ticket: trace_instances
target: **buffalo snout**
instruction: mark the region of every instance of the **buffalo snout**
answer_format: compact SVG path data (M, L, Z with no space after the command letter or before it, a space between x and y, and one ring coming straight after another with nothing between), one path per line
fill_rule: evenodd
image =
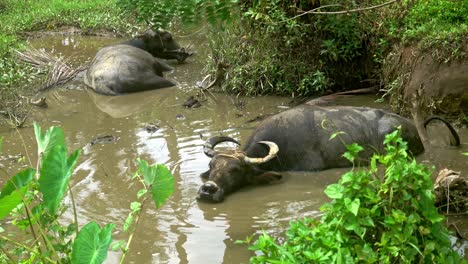
M198 196L196 197L200 200L214 202L220 202L224 200L224 192L215 182L211 181L208 181L202 185L198 191Z

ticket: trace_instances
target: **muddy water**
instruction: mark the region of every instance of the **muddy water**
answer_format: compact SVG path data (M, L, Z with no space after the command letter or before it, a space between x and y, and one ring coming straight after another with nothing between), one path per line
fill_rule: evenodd
M86 89L81 82L74 82L45 94L50 107L46 109L36 109L31 118L44 128L53 125L59 125L64 129L69 149L85 148L72 180L73 189L80 216L80 225L94 219L101 223L115 223L119 231L140 186L129 178L136 169L135 161L138 156L153 162L166 164L174 174L176 181L174 193L163 207L157 210L147 205L126 263L247 263L251 254L244 245L236 245L235 241L265 230L274 234L280 234L287 226L290 220L308 216L319 216L319 206L328 200L323 193L325 186L336 181L345 170L337 169L314 173L288 173L282 183L266 187L247 188L229 196L222 204L209 204L196 201L195 196L201 181L199 174L207 169L209 159L202 153L202 145L207 138L214 135L228 135L245 142L252 129L257 123L247 121L263 115L279 112L289 107L290 99L270 96L251 98L216 94L208 96L200 108L188 109L181 106L187 97L196 94L195 82L201 80L207 48L203 40L193 41L198 55L188 59L187 64L175 65L176 70L166 76L180 84L176 87L116 97L100 96ZM0 185L20 168L35 160L35 144L32 127L16 131L0 128L0 135L5 136L4 155L10 155L12 159L2 162L5 167L0 173ZM67 56L73 56L80 61L91 59L99 47L118 41L111 39L73 37L73 41L58 36L33 42L36 47L44 47ZM468 152L468 145L464 144L461 149L446 148L441 135L435 149L438 162L450 168L468 173L468 160L460 152ZM386 106L374 102L375 97L348 97L340 103L356 105ZM116 138L115 142L87 145L96 137L110 135ZM120 253L110 253L108 263L116 263ZM465 143L468 139L468 129L459 131ZM116 239L126 239L126 235L118 231L113 234ZM144 128L149 124L156 125L156 131L149 132ZM17 162L19 153L27 157L22 164ZM442 129L436 126L431 133L441 134ZM193 42L182 38L183 45Z

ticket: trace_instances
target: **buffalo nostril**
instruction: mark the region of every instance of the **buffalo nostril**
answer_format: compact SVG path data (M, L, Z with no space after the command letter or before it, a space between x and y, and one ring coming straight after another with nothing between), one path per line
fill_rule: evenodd
M216 192L218 189L219 188L215 185L210 183L206 183L208 184L204 184L201 188L201 191L208 194L212 194L216 193Z

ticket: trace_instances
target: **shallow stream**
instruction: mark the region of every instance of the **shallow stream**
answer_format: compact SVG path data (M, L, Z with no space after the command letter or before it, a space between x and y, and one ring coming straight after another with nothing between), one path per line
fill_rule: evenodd
M205 64L208 48L201 38L194 41L182 38L181 45L193 44L198 55L189 58L185 64L175 65L175 71L165 75L180 84L175 87L121 96L102 96L86 89L83 83L75 81L63 87L54 88L46 94L49 107L45 109L35 108L29 120L38 122L44 128L54 125L64 128L69 150L85 148L71 182L78 208L80 225L95 219L101 224L115 223L120 231L140 186L130 179L136 168L136 158L141 157L152 163L166 164L174 174L176 181L174 193L163 207L158 210L149 205L144 213L126 263L247 263L252 254L245 246L233 243L263 230L276 234L283 232L291 220L307 216L319 216L319 206L328 201L322 191L327 185L337 181L345 169L335 169L314 173L288 173L282 183L265 187L247 188L227 197L223 203L213 204L199 202L195 199L197 191L202 182L198 174L207 170L209 159L202 152L204 140L214 135L229 135L245 143L252 129L259 122L247 122L253 119L281 111L290 107L291 98L265 96L253 98L215 93L208 95L199 108L184 108L182 105L186 98L197 94L195 83L203 78L202 70ZM0 186L22 167L35 160L35 141L31 125L18 131L0 127L0 135L5 137L3 156L11 158L1 161L5 167L0 172ZM31 41L33 46L74 58L78 62L91 60L100 47L121 41L116 39L74 36L54 36ZM445 142L436 142L435 154L438 164L468 174L468 159L460 154L468 151L467 143L458 149L447 147ZM386 104L377 104L373 96L354 96L338 102L343 104L372 106L385 108ZM94 138L110 135L117 140L107 143L89 144ZM452 219L466 236L468 230L467 219ZM444 131L437 127L429 132L442 139ZM460 129L460 134L463 142L468 142L468 129ZM110 253L108 263L116 263L120 253ZM124 239L127 235L115 232L114 239ZM24 163L18 163L18 154L25 156ZM152 125L153 131L146 130L147 125Z

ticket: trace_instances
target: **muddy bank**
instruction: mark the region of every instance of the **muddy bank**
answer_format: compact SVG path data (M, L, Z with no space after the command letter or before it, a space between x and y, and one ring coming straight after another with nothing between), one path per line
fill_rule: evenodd
M390 103L394 111L407 115L409 111L409 101L415 96L420 100L423 107L422 111L427 114L438 114L462 120L468 112L468 59L462 54L467 54L462 50L457 50L458 54L441 54L436 50L422 50L415 46L399 46L390 53L383 66L383 78L386 92L390 99ZM468 51L468 44L465 46Z

